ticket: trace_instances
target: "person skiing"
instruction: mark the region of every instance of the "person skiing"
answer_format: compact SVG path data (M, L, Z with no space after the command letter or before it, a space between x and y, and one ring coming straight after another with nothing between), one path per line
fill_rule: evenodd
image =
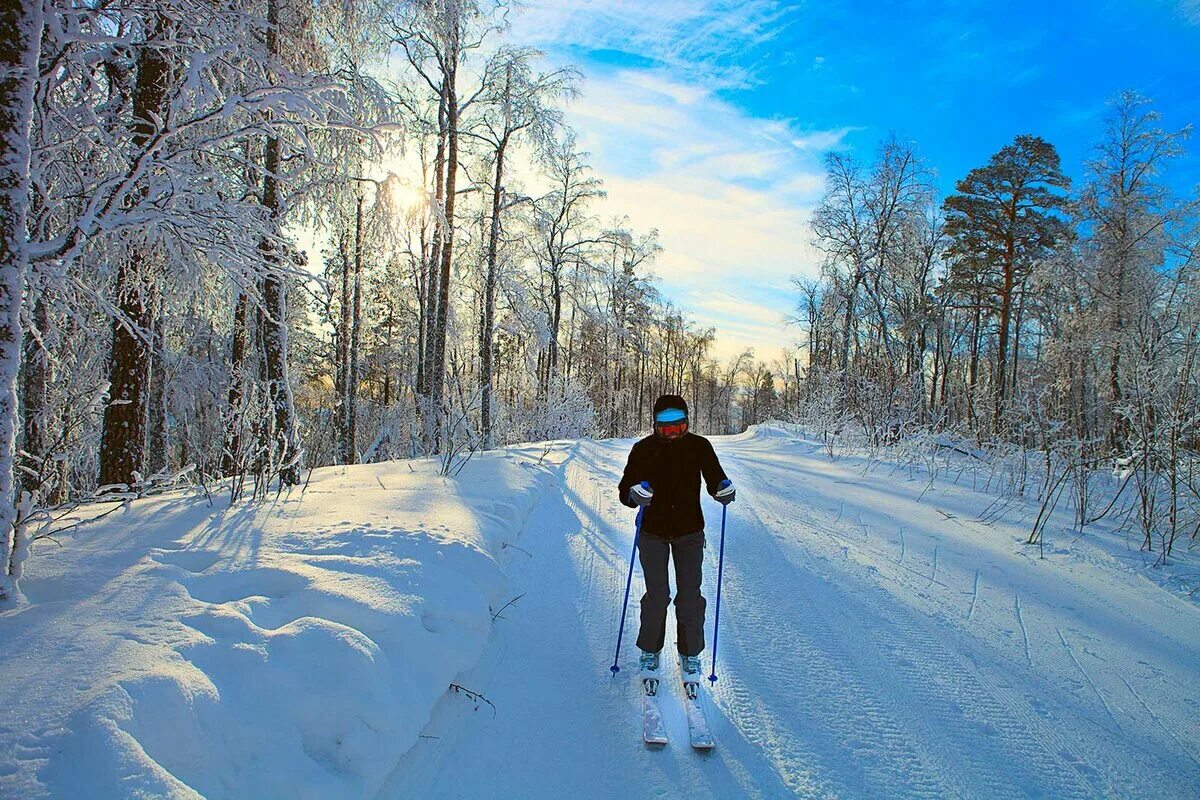
M676 587L677 649L687 695L695 700L701 676L700 654L704 649L705 598L701 594L703 551L705 543L704 522L699 493L701 476L709 494L726 506L735 500L735 491L708 439L688 431L688 403L679 395L665 394L653 406L654 432L633 445L618 488L620 499L626 507L644 507L638 550L647 589L640 603L640 627L636 644L641 652L639 663L644 681L655 681L646 687L648 694L654 695L665 634L667 609L671 599L667 561L674 560Z

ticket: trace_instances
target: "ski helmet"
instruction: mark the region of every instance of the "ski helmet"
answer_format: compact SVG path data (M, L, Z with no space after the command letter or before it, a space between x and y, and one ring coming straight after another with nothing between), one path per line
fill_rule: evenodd
M680 395L664 394L658 398L654 405L654 428L656 435L667 440L678 439L688 431L688 407L686 402Z

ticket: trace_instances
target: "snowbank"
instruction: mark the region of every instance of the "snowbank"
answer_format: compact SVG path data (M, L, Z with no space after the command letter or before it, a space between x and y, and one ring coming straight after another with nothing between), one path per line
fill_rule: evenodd
M920 480L928 490L969 490L958 513L984 527L1007 522L1023 544L1043 507L1040 492L1044 479L1043 454L1039 451L992 454L966 439L943 433L914 435L888 447L868 448L859 443L839 441L834 447L840 465L877 478L903 475L906 481ZM1108 507L1111 512L1080 530L1075 519L1075 501L1069 489L1061 493L1043 533L1044 547L1036 552L1038 557L1066 555L1126 571L1157 584L1190 603L1200 604L1196 578L1200 573L1200 547L1181 536L1164 564L1160 552L1146 549L1135 515L1136 489L1125 484L1121 473L1096 473L1089 481L1089 502L1092 515ZM797 458L827 452L826 444L799 424L773 420L755 425L738 435L722 437L726 441L766 448L794 446ZM1030 488L1016 497L1013 487L1018 483Z
M230 504L224 499L177 495L140 501L62 537L62 547L42 546L23 585L30 604L0 616L0 706L8 713L0 724L0 795L7 797L370 797L418 735L451 681L480 658L495 611L509 599L498 553L518 536L541 486L537 452L516 449L475 459L455 480L438 477L433 462L406 462L317 470L307 488L267 504Z

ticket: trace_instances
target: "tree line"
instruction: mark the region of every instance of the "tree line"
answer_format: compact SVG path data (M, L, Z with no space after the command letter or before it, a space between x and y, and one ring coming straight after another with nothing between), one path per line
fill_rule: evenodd
M1165 130L1150 100L1132 91L1114 96L1078 187L1072 185L1051 142L1022 134L956 182L953 195L938 198L932 169L911 143L894 136L882 142L871 160L834 152L826 158L826 192L810 223L823 260L819 278L796 280L800 299L795 317L803 333L796 402L791 411L831 437L852 431L876 445L918 434L945 434L937 441L966 440L994 454L1042 452L1045 466L1030 493L1053 505L1070 485L1081 525L1099 511L1088 490L1097 475L1114 474L1149 548L1168 556L1178 535L1196 536L1200 522L1200 235L1200 195L1180 196L1170 188L1167 173L1183 156L1189 129Z

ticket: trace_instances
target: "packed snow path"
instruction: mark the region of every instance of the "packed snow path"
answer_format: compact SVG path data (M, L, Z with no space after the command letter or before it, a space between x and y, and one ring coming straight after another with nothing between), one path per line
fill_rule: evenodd
M1087 540L1052 542L1045 561L1023 548L1024 523L984 525L975 520L987 496L883 467L866 473L855 460L830 462L816 445L771 428L713 441L740 493L729 514L718 682L705 700L718 749L707 755L690 750L676 667L671 663L660 699L672 744L652 749L640 742L640 700L633 639L642 579L636 574L620 674L608 673L633 531L633 512L617 503L615 488L630 442L570 442L548 457L558 475L543 478L543 496L503 559L515 591L525 593L498 618L481 663L461 677L462 685L483 693L496 709L449 693L384 787L383 798L446 797L988 797L1196 797L1200 783L1200 609L1141 576ZM705 576L711 638L719 509L705 500L710 529Z

